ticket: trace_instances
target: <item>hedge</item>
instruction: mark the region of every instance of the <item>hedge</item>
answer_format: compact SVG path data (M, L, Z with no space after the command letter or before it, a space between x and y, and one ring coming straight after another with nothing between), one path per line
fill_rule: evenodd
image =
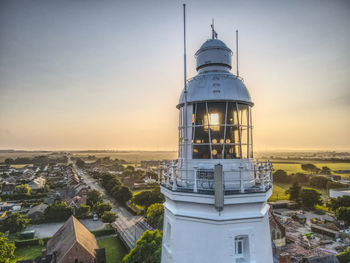
M99 237L101 236L114 234L116 233L114 229L104 229L100 230L95 230L90 232L96 236L94 237Z
M15 240L15 246L18 247L24 247L29 246L42 245L46 244L51 238L52 237L49 237L45 238L41 238L22 240Z

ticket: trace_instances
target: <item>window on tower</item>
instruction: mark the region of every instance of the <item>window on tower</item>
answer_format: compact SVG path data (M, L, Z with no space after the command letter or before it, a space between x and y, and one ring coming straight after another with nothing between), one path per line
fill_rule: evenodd
M192 139L193 159L225 159L248 158L252 158L252 136L251 113L250 105L234 102L205 102L193 104L192 125Z
M242 236L237 236L235 237L235 241L234 250L235 248L234 254L235 262L238 263L244 263L249 262L249 243L248 236L246 235L240 235Z

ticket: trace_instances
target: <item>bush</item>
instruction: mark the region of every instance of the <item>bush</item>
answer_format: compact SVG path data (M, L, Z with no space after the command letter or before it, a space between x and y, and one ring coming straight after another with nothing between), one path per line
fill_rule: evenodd
M100 218L105 211L109 211L113 208L112 207L111 203L107 202L103 202L105 203L99 203L95 206L94 210L98 215Z
M343 252L339 253L336 257L337 257L340 263L346 263L350 262L350 247L346 248Z
M117 217L117 215L113 212L109 211L105 211L102 216L102 218L101 216L102 222L107 223L111 223L115 221Z

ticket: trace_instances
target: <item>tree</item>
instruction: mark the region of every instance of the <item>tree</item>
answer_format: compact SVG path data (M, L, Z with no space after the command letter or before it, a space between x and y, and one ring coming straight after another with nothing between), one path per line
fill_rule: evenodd
M159 203L154 203L156 204L153 204L148 208L146 213L147 217L146 221L154 228L161 229L163 228L164 210L163 204Z
M113 193L113 197L119 202L122 204L124 204L124 203L132 198L132 194L128 186L122 185L124 186L120 186L119 190Z
M137 205L145 207L146 209L153 204L158 203L162 203L165 201L164 198L163 194L160 191L160 187L156 187L156 188L150 191L151 190L144 191L134 196L132 200Z
M105 211L102 215L101 220L102 218L102 222L107 223L111 223L115 221L117 217L117 215L113 212L109 211Z
M78 209L76 211L76 215L78 218L82 218L87 216L90 212L90 206L86 205L80 205Z
M123 258L123 263L137 263L141 262L146 263L160 263L161 257L162 233L157 230L151 231L147 230L136 243L136 245L130 252L130 253Z
M97 203L97 204L94 209L95 209L95 211L98 215L100 218L105 211L110 211L112 209L112 205L108 202L103 202L105 203Z
M326 166L323 166L321 170L321 173L327 175L331 175L331 173L332 173L330 168Z
M17 185L15 188L14 192L18 194L29 195L31 190L29 186L27 184L23 184L21 185Z
M291 200L298 202L300 198L299 198L300 196L301 188L299 184L297 183L299 182L294 182L292 186L286 191L288 195L289 194L290 195L289 198Z
M84 168L85 166L85 162L81 159L80 158L76 160L76 165L80 168Z
M275 182L284 183L290 183L290 182L292 178L289 176L287 174L284 170L279 169L274 172L273 177Z
M10 243L8 243L8 238L4 235L5 234L0 232L0 262L2 262L6 263L10 262L15 258L14 254L15 248L14 244Z
M6 165L9 165L14 164L14 160L10 158L6 158L8 159L4 159L6 160L4 161Z
M293 181L297 182L302 185L307 185L309 182L310 175L309 175L302 173L296 173L291 176L293 179Z
M327 183L332 180L330 180L330 179L324 176L317 176L315 175L311 177L310 182L310 186L322 189L326 189L327 187Z
M306 209L313 209L316 204L322 204L322 202L320 198L321 197L321 193L320 193L316 190L312 188L303 188L301 191L300 196L302 204Z
M336 211L336 213L335 213L338 220L342 220L346 222L346 224L350 224L350 207L339 207Z
M44 214L47 221L55 222L60 221L64 221L68 219L73 213L73 208L68 206L65 202L60 202L51 205L46 208Z
M344 196L336 198L331 198L330 201L327 206L333 211L335 211L340 207L350 207L350 196Z
M92 207L99 202L103 202L102 193L95 189L92 190L89 190L87 194L87 204L91 206Z
M346 188L347 186L348 185L339 182L329 181L327 183L327 187L328 191L330 189L342 188Z
M13 213L7 217L4 221L3 225L4 231L10 231L10 233L13 233L18 232L24 229L28 224L30 220L26 216L19 213Z
M321 170L313 164L301 164L301 168L305 171L307 171L311 173L317 173Z

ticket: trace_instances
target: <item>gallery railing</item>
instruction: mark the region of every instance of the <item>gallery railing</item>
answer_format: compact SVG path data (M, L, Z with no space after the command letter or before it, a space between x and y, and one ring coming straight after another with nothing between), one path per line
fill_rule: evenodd
M214 176L214 169L205 169L195 168L192 170L179 169L175 160L170 162L160 162L158 170L158 183L164 187L173 191L184 192L188 192L208 194L214 194L215 183ZM268 161L264 162L257 162L254 164L252 170L242 165L236 169L229 171L223 171L224 185L224 189L225 195L245 193L254 193L265 192L271 188L273 184L273 165ZM246 179L247 176L250 179Z

